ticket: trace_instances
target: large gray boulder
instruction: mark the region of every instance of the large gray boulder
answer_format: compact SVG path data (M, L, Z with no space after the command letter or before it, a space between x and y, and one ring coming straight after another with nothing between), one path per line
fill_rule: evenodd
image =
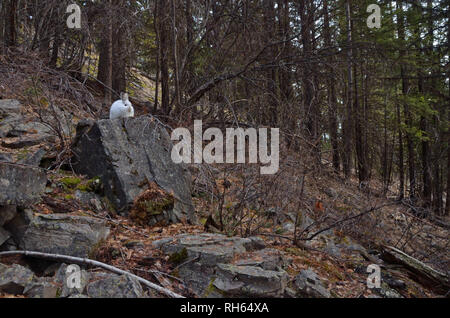
M148 188L149 182L154 182L168 193L173 193L175 201L173 210L170 214L171 221L189 221L194 222L194 211L191 198L191 186L190 177L186 167L180 164L175 164L171 159L172 142L165 128L151 117L146 116L135 118L108 120L99 120L95 122L84 121L79 123L73 149L74 155L73 166L76 172L91 177L100 177L103 182L106 196L119 212L126 214L136 197Z
M46 175L42 169L36 167L17 165L0 161L0 206L10 205L27 206L37 202L44 191L47 180Z
M96 218L76 216L66 214L48 215L39 214L35 215L29 210L25 210L5 226L21 249L25 250L73 256L78 257L89 257L96 249L101 241L106 239L109 234L109 229L104 221Z

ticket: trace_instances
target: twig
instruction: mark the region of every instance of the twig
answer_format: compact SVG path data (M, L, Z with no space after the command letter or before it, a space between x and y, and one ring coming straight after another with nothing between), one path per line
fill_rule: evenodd
M177 298L184 298L184 297L167 289L157 285L151 282L131 273L101 262L89 259L57 254L51 254L38 252L28 251L10 251L6 252L0 252L0 257L4 256L17 255L22 255L39 258L45 259L49 259L57 261L69 262L88 265L99 267L120 275L127 275L136 279L141 283L145 285L150 288L154 289L170 297Z

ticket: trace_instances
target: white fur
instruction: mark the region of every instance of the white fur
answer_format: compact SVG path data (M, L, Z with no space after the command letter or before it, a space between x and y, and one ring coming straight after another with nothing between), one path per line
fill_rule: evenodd
M110 109L110 119L123 118L130 117L134 117L134 109L131 103L128 98L128 94L124 93L125 94L121 94L121 100L118 100L113 103Z

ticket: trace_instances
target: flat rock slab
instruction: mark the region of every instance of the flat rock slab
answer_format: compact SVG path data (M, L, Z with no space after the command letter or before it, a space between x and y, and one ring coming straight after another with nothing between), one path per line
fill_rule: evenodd
M28 206L37 202L44 191L47 180L45 172L41 169L37 167L17 165L10 163L0 162L0 205L9 205Z
M217 278L213 281L213 286L219 290L225 297L231 297L235 296L244 297L282 297L288 283L289 277L287 273L283 271L277 271L265 270L259 267L251 266L239 266L228 264L218 264L216 274Z
M184 165L174 163L171 158L172 143L169 135L163 126L157 123L151 116L141 116L143 117L111 120L99 120L95 122L82 121L78 126L73 149L74 154L73 166L76 172L91 177L100 177L104 185L105 192L108 198L117 210L126 214L136 197L148 188L149 182L154 182L164 190L173 194L175 199L174 208L171 214L171 221L177 222L179 221L194 220L194 210L191 198L191 182L189 173Z
M9 223L7 229L13 236L14 240L18 243L20 248L24 250L66 255L78 257L89 257L96 249L101 241L106 239L109 234L109 229L104 221L95 218L76 216L66 214L50 215L33 215L31 211L26 211L20 214Z
M230 262L234 256L239 253L243 253L254 250L264 248L264 246L261 239L255 237L251 238L229 237L219 234L203 233L198 235L185 234L179 235L173 238L154 242L154 246L160 247L164 253L169 254L179 253L185 248L189 258L198 258L201 263L205 265L215 265L218 263Z

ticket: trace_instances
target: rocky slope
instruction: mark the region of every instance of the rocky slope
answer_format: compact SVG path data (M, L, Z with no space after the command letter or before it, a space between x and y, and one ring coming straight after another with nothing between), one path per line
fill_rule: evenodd
M319 223L321 208L300 217L289 213L274 220L269 212L266 221L270 224L254 234L239 236L205 232L202 198L192 199L191 175L185 167L174 165L170 159L171 144L165 128L151 117L144 116L124 121L80 121L76 130L75 123L60 128L72 137L72 156L61 143L56 133L42 123L42 119L15 100L0 100L0 251L24 250L95 259L132 273L167 289L188 297L429 297L445 295L449 288L445 251L448 241L448 229L401 212L402 206L396 205L380 209L369 233L359 237L336 226L328 229L323 225L340 220L334 214ZM81 263L81 285L71 288L69 264L62 261L51 261L34 258L0 254L0 294L30 297L163 297L160 293L147 288L131 276L111 273ZM330 178L306 187L305 196L314 207L317 189L323 195L322 200L331 208L347 213L353 208L361 209L365 199L349 187L340 187ZM424 258L425 264L388 246L403 239L406 227L414 233L414 246L423 250L432 243L445 269L428 267L430 258ZM367 287L368 268L372 263L381 267L381 287L372 289ZM315 234L300 244L294 244L290 239L297 230ZM411 253L411 244L397 244L404 252ZM374 238L378 231L388 231L390 236ZM57 110L65 117L70 117L64 110ZM426 227L426 231L416 232Z

